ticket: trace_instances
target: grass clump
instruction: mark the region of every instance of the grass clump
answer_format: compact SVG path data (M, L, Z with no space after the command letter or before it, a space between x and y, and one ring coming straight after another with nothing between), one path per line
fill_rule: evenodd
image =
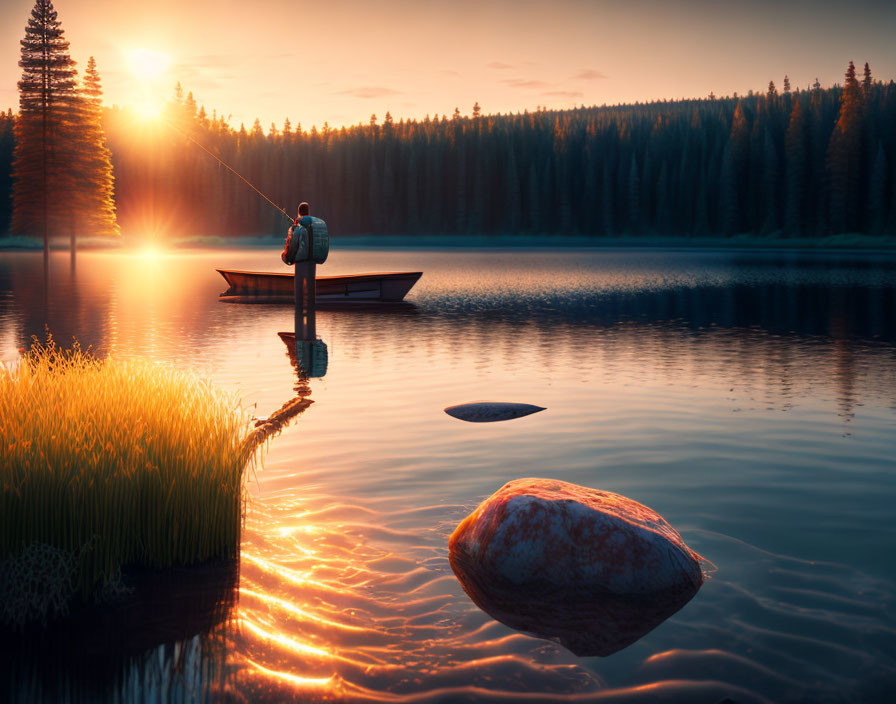
M46 344L37 344L17 363L0 365L0 568L13 565L37 545L63 551L74 560L69 571L73 592L88 601L112 585L126 566L162 568L237 556L243 511L242 486L248 451L249 418L236 399L189 373L145 360L98 359L75 344L71 350L60 349L50 337Z

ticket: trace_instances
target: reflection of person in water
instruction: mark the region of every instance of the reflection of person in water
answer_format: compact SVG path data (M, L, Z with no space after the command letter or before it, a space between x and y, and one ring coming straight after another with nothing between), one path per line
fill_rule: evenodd
M260 444L278 433L293 419L305 411L314 402L311 398L311 389L308 379L325 376L328 364L327 345L321 340L296 342L294 334L289 333L277 333L286 345L288 357L297 374L298 384L294 387L295 397L288 401L266 418L256 419L255 428L246 441L247 453L251 454Z
M289 228L281 258L284 263L291 265L295 263L297 252L299 251L301 243L300 236L306 236L307 228L311 225L310 208L308 202L301 202L298 208L298 216L291 227ZM306 228L304 232L301 227Z

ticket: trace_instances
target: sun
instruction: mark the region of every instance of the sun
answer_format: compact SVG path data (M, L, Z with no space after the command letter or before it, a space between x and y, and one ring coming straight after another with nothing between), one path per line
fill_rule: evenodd
M170 57L166 54L159 51L143 48L135 48L130 50L127 55L128 66L131 72L136 76L150 81L158 78L167 71L171 63Z

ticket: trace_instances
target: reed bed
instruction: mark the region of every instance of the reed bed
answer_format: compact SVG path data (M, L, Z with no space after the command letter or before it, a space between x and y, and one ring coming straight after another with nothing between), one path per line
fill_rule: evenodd
M34 346L18 363L0 366L0 561L12 566L35 546L49 546L72 557L76 566L70 576L73 591L90 600L116 581L122 566L162 568L238 556L243 509L242 488L245 468L254 448L248 439L251 420L235 398L192 374L146 360L99 359L77 346L63 350L51 340Z

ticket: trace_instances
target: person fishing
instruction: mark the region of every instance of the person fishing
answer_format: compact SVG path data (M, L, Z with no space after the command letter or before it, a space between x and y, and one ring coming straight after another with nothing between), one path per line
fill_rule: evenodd
M319 218L310 216L310 206L306 201L299 204L298 217L294 219L286 211L249 181L248 179L190 135L171 122L165 119L165 124L199 148L238 178L291 222L281 259L288 265L293 265L298 261L322 264L326 261L329 251L329 234L326 222Z
M288 230L283 251L281 255L282 261L288 265L295 264L298 254L303 253L305 259L309 250L308 239L312 232L312 219L310 215L310 207L308 203L303 201L298 207L298 216Z

